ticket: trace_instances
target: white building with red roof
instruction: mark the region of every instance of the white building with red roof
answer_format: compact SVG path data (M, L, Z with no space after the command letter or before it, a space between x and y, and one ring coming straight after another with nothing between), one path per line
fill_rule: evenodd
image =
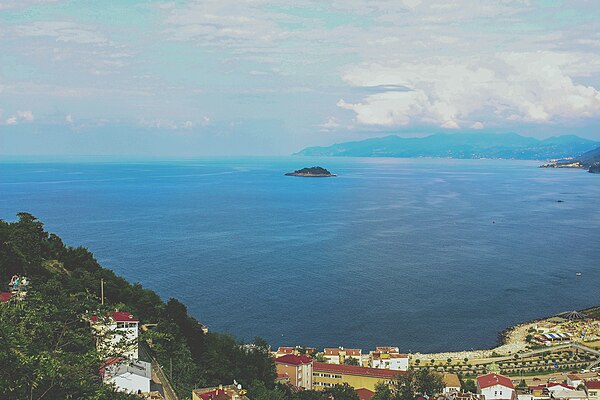
M585 386L587 394L589 400L600 400L600 381L595 380L585 381Z
M97 341L97 349L109 352L113 356L119 356L133 360L139 359L138 352L138 329L139 321L130 312L113 312L109 313L103 318L96 316L92 316L90 320L92 328L96 331Z
M287 374L289 378L289 383L297 387L309 390L312 389L313 381L313 361L310 357L299 355L288 354L274 359L277 374Z
M339 364L344 364L346 359L353 359L357 361L358 365L362 365L362 349L346 349L343 347L339 347L337 348L324 348L323 356L328 363Z
M484 395L486 400L511 400L516 399L515 389L511 380L507 377L493 373L477 377L476 381L477 387L477 393Z

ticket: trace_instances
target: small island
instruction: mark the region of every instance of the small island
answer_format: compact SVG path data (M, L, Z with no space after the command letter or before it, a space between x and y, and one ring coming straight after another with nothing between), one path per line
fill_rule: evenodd
M600 162L596 162L592 164L591 164L589 168L588 172L593 173L595 173L600 174Z
M315 166L313 167L300 169L293 172L287 173L286 172L285 176L313 177L333 177L337 176L326 169L319 166Z

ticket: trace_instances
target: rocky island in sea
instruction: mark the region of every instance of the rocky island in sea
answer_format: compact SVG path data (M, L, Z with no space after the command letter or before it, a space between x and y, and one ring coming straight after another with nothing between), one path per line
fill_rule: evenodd
M287 176L314 177L332 177L337 176L326 169L319 166L315 166L313 167L305 168L288 173L284 174Z

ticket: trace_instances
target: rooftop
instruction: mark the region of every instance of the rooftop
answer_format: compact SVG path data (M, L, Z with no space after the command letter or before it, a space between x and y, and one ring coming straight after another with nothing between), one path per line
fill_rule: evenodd
M357 394L359 398L359 400L371 400L375 394L375 392L365 388L358 388L360 389L356 389Z
M319 362L314 362L313 367L313 372L322 372L346 374L350 375L374 377L385 379L392 379L400 374L404 374L404 372L385 369L381 369L364 367L347 365L330 364Z
M457 374L444 374L443 379L444 383L446 387L456 387L460 388L461 386L459 378Z
M593 381L589 381L585 382L585 386L589 389L600 389L600 381L594 380Z
M350 356L359 356L363 353L361 349L345 349L342 347L338 348L325 348L324 351L324 355L334 356L338 356L341 351L345 352L345 355Z
M514 390L514 385L510 379L504 376L497 374L486 374L488 375L478 376L477 379L478 386L482 389L498 385L504 386Z
M3 303L7 302L14 294L10 292L1 292L0 295L0 301Z
M304 356L300 356L289 354L279 357L274 360L276 363L294 365L303 365L312 363L312 359L310 357Z
M116 322L139 322L131 313L127 312L119 311L121 312L112 312L107 314L107 316ZM97 316L93 316L90 318L92 322L96 322L99 318Z

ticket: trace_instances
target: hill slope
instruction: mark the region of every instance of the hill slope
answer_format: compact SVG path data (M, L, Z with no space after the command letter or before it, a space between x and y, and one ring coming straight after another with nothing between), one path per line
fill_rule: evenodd
M421 138L403 138L395 135L358 141L341 143L325 147L308 147L295 154L306 156L341 156L364 157L445 157L466 159L489 158L540 159L562 158L582 154L596 147L600 143L572 135L553 137L541 140L512 133L507 134L465 133L459 134L436 134Z

